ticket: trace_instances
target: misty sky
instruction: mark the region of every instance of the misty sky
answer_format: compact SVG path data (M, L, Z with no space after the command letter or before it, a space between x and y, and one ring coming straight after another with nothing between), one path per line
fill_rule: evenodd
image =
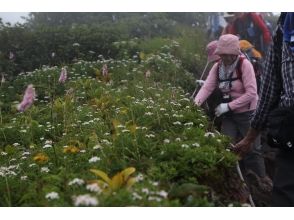
M1 17L3 22L5 23L6 22L10 22L11 24L15 24L17 22L23 23L24 21L25 20L21 19L21 16L27 16L29 12L0 12L0 17Z

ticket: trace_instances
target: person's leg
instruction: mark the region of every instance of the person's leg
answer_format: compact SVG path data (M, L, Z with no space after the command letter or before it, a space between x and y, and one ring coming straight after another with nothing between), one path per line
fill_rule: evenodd
M274 178L273 197L273 206L280 207L293 207L294 205L294 156L294 152L286 152L282 151L277 154L276 159L276 170Z
M243 162L246 170L251 170L256 173L259 177L263 177L262 178L266 176L265 168L264 159L262 155L262 149L260 141L260 136L258 136L254 142L252 148L252 150L243 158ZM236 125L237 123L239 133L241 134L242 138L245 136L250 126L250 121L252 113L253 112L246 112L244 113L234 114L234 118Z
M221 127L221 133L230 137L231 137L232 141L233 144L234 142L235 144L238 133L236 125L233 119L231 118L234 116L229 115L231 116L222 116Z

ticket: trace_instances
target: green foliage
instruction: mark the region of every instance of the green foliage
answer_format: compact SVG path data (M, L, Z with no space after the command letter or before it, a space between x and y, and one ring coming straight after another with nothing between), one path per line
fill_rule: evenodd
M15 80L6 82L1 85L0 94L1 99L0 144L0 188L4 190L0 194L0 205L5 206L180 206L226 206L231 203L239 204L237 199L230 195L231 187L239 187L241 183L236 177L234 171L237 160L236 156L226 150L229 140L215 131L201 109L195 107L189 98L189 92L193 87L193 76L186 66L190 62L184 51L193 52L186 40L192 42L193 37L187 34L182 38L179 33L177 41L157 32L158 36L151 41L133 37L126 40L119 35L108 41L101 38L106 50L119 51L116 59L104 59L70 62L76 56L86 57L82 46L73 48L72 43L76 41L75 35L64 35L55 37L62 39L61 50L65 57L60 66L44 66L26 74L18 75ZM94 176L89 170L101 170L111 177L120 178L116 174L129 167L134 167L137 172L132 174L132 188L119 187L107 194L102 193L105 186L101 182L93 181ZM31 83L35 86L37 95L33 105L26 111L20 114L15 107L22 98L24 89ZM61 30L67 33L86 31L90 38L94 41L93 29L88 29L82 25L70 28L66 25L68 20L75 19L68 14L58 27L48 23L44 31ZM31 34L39 37L45 34L40 31L47 18L35 13L37 19L29 21ZM58 82L59 73L67 61L68 79L63 85ZM47 39L43 43L40 38L33 50L47 49ZM138 13L131 17L121 17L135 23L137 16L147 19L142 14ZM237 186L222 187L224 181L234 179ZM166 14L150 15L153 22L164 18ZM102 65L107 65L109 74L107 80L102 74ZM134 28L124 26L122 21L115 21L115 25L122 26L120 30ZM159 25L170 21L165 19L154 29L163 28ZM114 25L108 27L110 32L116 30ZM81 202L80 198L88 199L88 204ZM148 18L141 26L150 25ZM106 20L110 17L106 14L100 18ZM123 184L123 181L114 180L113 182ZM31 62L43 62L35 58ZM84 36L79 35L79 44ZM109 32L98 32L99 36ZM194 50L198 45L192 43ZM38 59L43 59L41 53ZM150 76L145 74L149 70Z

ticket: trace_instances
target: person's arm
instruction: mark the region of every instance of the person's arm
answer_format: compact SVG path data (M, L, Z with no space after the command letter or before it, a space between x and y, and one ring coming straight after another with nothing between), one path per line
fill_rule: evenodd
M266 57L264 69L262 76L260 91L260 98L258 102L257 108L251 121L251 127L244 138L231 149L243 158L251 148L252 144L255 140L261 130L265 128L266 124L267 117L270 111L276 106L278 106L278 103L282 87L281 68L282 45L281 44L281 29L277 29L273 42L270 46L268 53Z
M257 130L253 128L250 128L247 133L245 137L232 148L233 153L234 152L242 158L250 151L253 143L257 137L260 133L260 130Z
M258 26L261 31L262 31L264 43L267 45L269 45L271 41L271 36L270 32L263 19L256 13L250 13L252 19L255 25Z
M206 100L214 90L216 88L217 84L217 69L218 63L215 63L213 67L211 69L206 80L205 81L203 85L196 96L194 100L194 102L196 105L201 106Z

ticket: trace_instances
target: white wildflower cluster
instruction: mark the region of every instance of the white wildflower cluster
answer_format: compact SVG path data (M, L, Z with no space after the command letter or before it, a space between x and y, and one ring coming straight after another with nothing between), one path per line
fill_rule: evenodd
M47 167L42 167L41 169L41 173L47 173L51 170Z
M86 187L86 189L90 191L91 192L97 192L99 195L102 191L102 190L98 185L97 183L91 183L93 184L88 184Z
M183 124L179 121L175 121L177 122L173 122L173 125L179 125Z
M11 165L8 167L1 166L0 169L0 176L4 177L11 176L15 176L17 175L15 171L16 171L17 168L18 170L18 166L14 165Z
M23 181L27 180L28 178L28 176L22 176L19 178Z
M214 139L215 135L213 132L207 132L203 135L206 137L213 137Z
M97 144L93 147L94 150L101 149L102 149L102 147L99 143Z
M181 147L184 148L189 148L189 145L187 144L182 144Z
M51 192L47 194L46 194L45 198L49 200L54 200L59 199L59 194L56 192Z
M197 143L193 143L192 146L195 147L200 147L200 144L196 142Z
M101 158L96 156L93 157L89 159L89 163L94 163L101 160Z
M143 181L144 180L144 176L140 173L135 177L136 182Z
M193 122L188 122L184 124L184 125L188 127L193 126Z
M144 198L137 193L138 192L133 192L132 195L133 200L141 200Z
M181 114L173 114L173 117L179 118L183 118L184 116Z
M150 138L154 138L156 136L152 134L146 134L145 137Z
M151 112L146 112L145 115L150 116L154 114Z
M74 197L73 198L75 207L76 206L97 206L99 203L97 199L98 198L93 197L88 194L83 194L85 195L81 195Z
M101 141L102 143L107 145L111 145L112 143L106 139L102 139Z
M170 142L170 140L168 139L164 139L164 144L169 144Z
M79 185L79 186L84 184L85 182L83 179L75 178L68 183L69 186L74 185Z

